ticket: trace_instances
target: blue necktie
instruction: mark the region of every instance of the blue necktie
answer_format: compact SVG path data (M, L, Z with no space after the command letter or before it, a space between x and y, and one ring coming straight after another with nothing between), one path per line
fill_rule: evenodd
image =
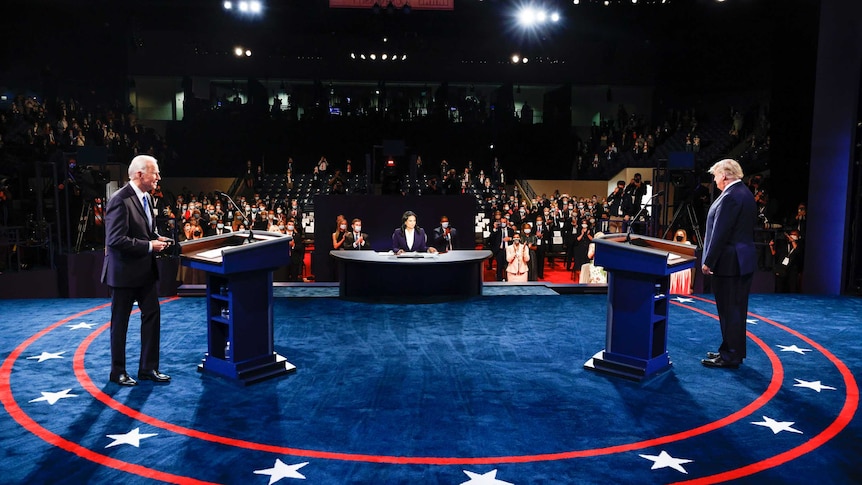
M147 219L149 227L150 228L152 228L152 211L150 207L148 194L144 194L143 199L143 205L144 209Z

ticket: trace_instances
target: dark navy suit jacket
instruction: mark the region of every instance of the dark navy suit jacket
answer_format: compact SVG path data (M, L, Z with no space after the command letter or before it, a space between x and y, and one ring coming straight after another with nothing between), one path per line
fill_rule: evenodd
M707 217L704 249L702 261L716 276L735 276L753 273L757 268L755 247L753 242L754 226L757 213L756 204L750 190L740 181L727 187L711 206Z
M397 252L400 250L418 252L426 252L428 248L426 235L423 229L419 227L416 227L414 236L413 247L408 249L406 238L402 228L398 228L393 232L392 239L392 248L393 252Z
M149 249L149 241L158 237L154 227L149 224L144 209L133 188L128 184L114 193L108 203L105 214L106 238L106 253L102 270L101 281L111 287L139 287L154 283L158 278L158 273L155 256Z

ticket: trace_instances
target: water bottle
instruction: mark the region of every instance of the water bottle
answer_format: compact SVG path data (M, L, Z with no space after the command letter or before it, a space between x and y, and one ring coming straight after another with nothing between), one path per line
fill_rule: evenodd
M227 339L224 351L224 354L225 360L230 360L230 354L231 350L230 347L230 341L228 340Z

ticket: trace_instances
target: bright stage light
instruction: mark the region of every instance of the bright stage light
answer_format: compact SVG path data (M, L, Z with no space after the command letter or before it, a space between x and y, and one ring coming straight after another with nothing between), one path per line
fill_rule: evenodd
M250 57L252 55L252 51L250 49L246 49L244 53L246 57Z
M240 12L246 13L250 10L249 2L245 1L240 1L239 4L239 8Z
M225 1L223 4L223 8L226 10L231 10L233 7L233 5L231 1Z
M382 61L383 60L387 60L388 59L388 55L385 53L384 52L381 56Z
M518 13L518 20L521 25L525 27L529 27L535 24L537 20L537 14L535 10L531 7L523 7Z
M551 21L554 22L558 22L560 19L560 14L556 12L555 12L551 14Z
M260 14L262 10L262 5L260 1L254 0L250 2L249 6L250 12L256 14Z
M512 55L511 59L512 63L516 64L520 62L520 56L516 54L514 55Z
M370 56L369 56L371 60L376 60L376 54L370 54Z
M243 51L242 47L236 47L235 46L234 51L235 56L240 57L243 55Z

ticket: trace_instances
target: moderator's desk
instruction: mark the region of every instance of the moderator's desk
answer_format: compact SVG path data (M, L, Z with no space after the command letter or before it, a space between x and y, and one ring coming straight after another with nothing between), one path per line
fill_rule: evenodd
M339 250L329 252L338 264L339 278L339 294L341 298L358 300L391 301L405 300L416 301L435 301L461 299L482 295L483 282L483 264L492 254L486 250L456 250L441 254L418 254L414 257L397 257L393 254L363 251Z

